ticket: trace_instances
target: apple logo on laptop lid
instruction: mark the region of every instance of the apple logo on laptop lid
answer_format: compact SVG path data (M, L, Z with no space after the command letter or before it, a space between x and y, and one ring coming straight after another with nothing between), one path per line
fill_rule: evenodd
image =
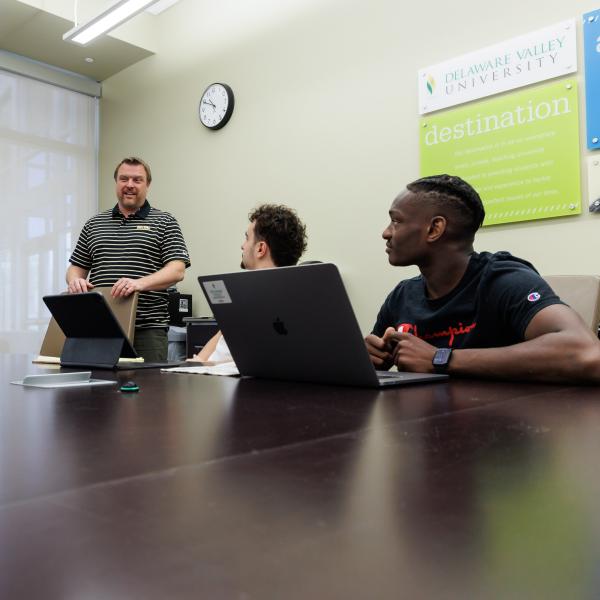
M273 327L277 334L282 335L287 335L288 331L283 321L281 321L278 316L275 321L273 323Z

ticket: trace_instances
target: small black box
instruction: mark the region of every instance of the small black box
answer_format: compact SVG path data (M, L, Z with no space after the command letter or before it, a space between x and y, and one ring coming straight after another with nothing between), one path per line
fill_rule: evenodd
M203 347L219 330L216 320L211 317L192 317L185 319L186 325L186 352L188 359L199 352Z
M185 294L177 292L169 292L169 312L170 318L169 325L184 326L183 318L192 316L192 294Z

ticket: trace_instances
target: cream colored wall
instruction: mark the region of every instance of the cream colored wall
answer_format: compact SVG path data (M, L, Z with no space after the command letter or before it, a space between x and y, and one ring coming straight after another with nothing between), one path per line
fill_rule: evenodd
M154 181L148 198L158 207L172 212L181 224L194 263L180 289L194 294L194 314L208 314L195 277L200 273L237 270L248 211L261 202L281 202L296 208L309 229L309 249L304 258L331 261L339 265L364 332L368 330L384 297L397 281L416 271L389 267L380 235L392 200L405 184L419 176L416 73L419 68L597 9L598 0L505 0L501 4L470 1L406 3L393 0L256 0L252 2L184 0L162 15L163 32L158 41L158 53L104 82L101 106L101 207L113 205L112 170L122 155L138 154L153 166ZM600 273L600 220L586 213L587 191L583 164L584 212L581 216L484 229L477 238L477 250L507 249L534 262L542 273ZM237 104L229 125L214 133L203 128L196 115L202 89L215 80L231 84Z

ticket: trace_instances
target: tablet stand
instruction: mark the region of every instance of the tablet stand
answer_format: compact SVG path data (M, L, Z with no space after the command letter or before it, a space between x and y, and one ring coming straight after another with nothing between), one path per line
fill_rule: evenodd
M82 338L66 337L60 359L60 365L67 367L75 367L91 365L100 368L105 368L112 369L117 365L123 349L124 343L124 338Z
M43 296L43 300L63 332L65 339L60 359L60 365L68 367L85 367L114 369L121 358L137 359L137 355L104 296L97 292L92 291L87 293L54 295Z

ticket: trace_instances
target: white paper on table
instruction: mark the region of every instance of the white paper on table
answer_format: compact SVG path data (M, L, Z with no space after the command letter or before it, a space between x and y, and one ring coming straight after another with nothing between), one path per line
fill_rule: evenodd
M193 366L185 367L178 367L162 369L160 371L167 372L198 374L208 375L229 376L240 376L236 364L232 361L211 365Z

